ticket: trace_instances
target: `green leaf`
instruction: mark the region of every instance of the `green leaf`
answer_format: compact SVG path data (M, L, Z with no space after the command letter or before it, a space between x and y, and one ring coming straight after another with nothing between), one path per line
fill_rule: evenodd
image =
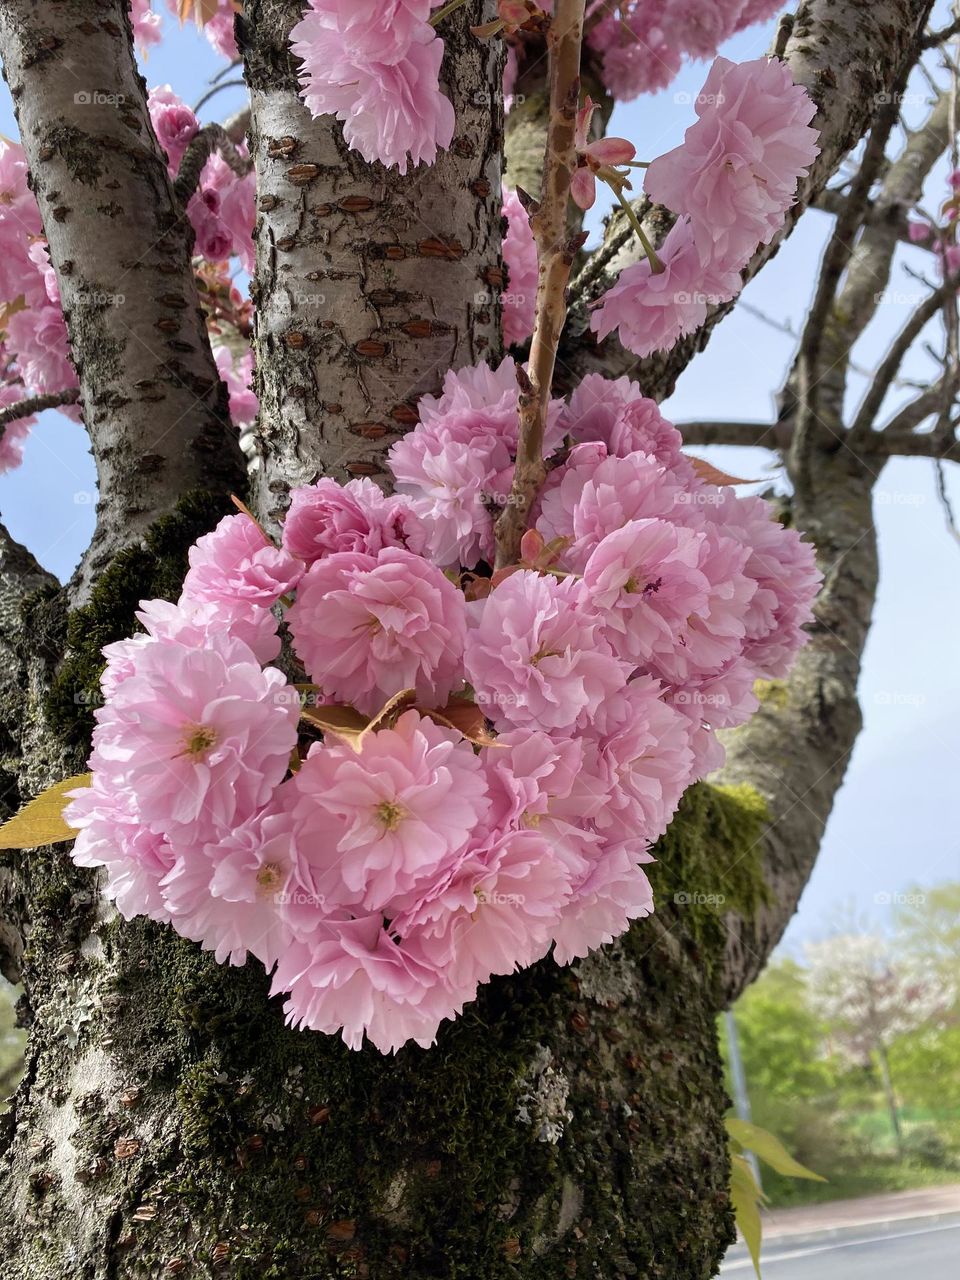
M78 832L64 822L62 813L69 797L65 793L91 785L92 775L87 773L60 782L49 788L25 805L16 815L0 826L0 849L24 849L74 839Z
M826 1179L808 1169L790 1156L779 1140L769 1132L751 1123L735 1117L727 1117L726 1126L728 1134L745 1149L752 1152L777 1172L786 1176L825 1182Z
M746 1156L734 1154L731 1158L731 1181L730 1194L737 1227L749 1250L758 1280L761 1276L760 1265L760 1253L762 1234L762 1225L760 1215L760 1204L765 1198L757 1184Z

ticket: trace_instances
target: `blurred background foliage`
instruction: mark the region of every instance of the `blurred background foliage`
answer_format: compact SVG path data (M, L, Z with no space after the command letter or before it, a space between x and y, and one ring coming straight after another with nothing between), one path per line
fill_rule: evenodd
M960 882L925 889L917 887L895 898L892 929L885 936L859 931L848 921L797 957L779 955L735 1006L734 1015L753 1122L776 1135L795 1158L828 1179L826 1183L800 1182L763 1169L763 1187L775 1207L960 1181ZM869 950L875 965L868 977L856 972L857 951ZM722 1019L719 1027L729 1071L729 1039ZM823 987L832 987L834 999L821 999ZM889 1091L884 1080L883 1055L889 1072ZM875 999L879 987L888 1001Z

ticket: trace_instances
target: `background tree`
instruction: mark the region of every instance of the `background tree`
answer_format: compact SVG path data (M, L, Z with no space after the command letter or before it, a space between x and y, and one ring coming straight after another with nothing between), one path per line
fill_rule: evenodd
M888 943L878 935L846 934L807 947L809 974L808 996L812 1008L822 1020L839 1046L855 1060L875 1061L880 1074L897 1148L902 1154L903 1138L898 1101L890 1067L889 1048L894 1040L942 1018L956 997L929 966L903 957L893 960Z
M855 689L878 578L870 496L887 458L900 453L947 459L955 446L955 280L945 251L951 230L930 232L932 284L918 285L918 305L855 414L844 404L850 349L872 316L929 171L951 143L954 94L934 89L928 121L900 140L902 93L924 58L934 70L955 27L930 32L930 0L807 0L779 27L775 51L817 102L821 151L783 233L813 204L837 219L776 423L699 422L686 428L688 441L775 444L790 488L782 516L811 534L826 578L810 643L787 684L767 690L759 715L731 741L721 785L692 792L659 851L658 914L602 953L565 971L548 964L492 984L430 1052L407 1048L390 1060L285 1028L260 972L223 968L169 931L140 920L124 925L100 908L92 879L57 848L3 857L2 971L25 987L31 1023L25 1075L3 1134L4 1253L29 1280L63 1275L408 1276L670 1276L700 1280L712 1274L732 1234L722 1119L725 1103L713 1015L761 970L802 892L861 723ZM1 577L6 799L11 806L83 767L100 646L129 633L138 599L179 590L186 546L222 513L245 473L210 344L185 210L196 156L173 182L151 123L121 0L7 0L0 12L0 47L66 321L79 409L99 465L98 531L74 581L63 588L7 537ZM494 9L472 2L445 19L445 83L456 112L455 140L435 165L401 176L360 161L329 117L312 118L300 98L288 37L301 9L291 0L246 0L236 30L250 96L249 139L257 186L255 297L260 463L252 500L265 520L280 514L288 486L319 475L384 477L384 449L413 419L412 402L454 368L499 350L498 313L476 297L501 277L499 173L535 192L548 121L543 37L525 33L517 86L524 107L502 124L497 42L478 43L468 30ZM643 362L587 333L587 308L638 253L626 216L616 216L569 286L574 309L557 362L560 390L589 370L635 375L649 394L665 395L730 307L715 307L700 333ZM883 405L907 349L944 314L942 377L886 422ZM639 200L633 212L659 244L670 215ZM123 283L129 306L90 304ZM77 84L94 86L114 103L78 101ZM756 254L747 275L762 268L783 236ZM722 911L689 901L699 893L724 898ZM581 75L593 85L597 58L587 51Z

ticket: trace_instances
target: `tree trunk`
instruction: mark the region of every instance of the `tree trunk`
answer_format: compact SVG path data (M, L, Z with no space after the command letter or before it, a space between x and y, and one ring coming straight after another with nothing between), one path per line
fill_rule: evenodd
M795 515L810 524L831 574L814 641L787 698L768 701L750 741L764 743L759 771L733 751L728 786L693 788L663 841L652 873L659 909L616 944L565 970L548 960L512 978L495 979L430 1051L351 1052L330 1036L289 1030L257 964L226 968L166 927L121 920L100 901L94 876L74 868L63 846L0 856L1 971L24 984L31 1023L25 1074L0 1140L0 1244L17 1280L144 1280L162 1277L413 1280L709 1280L733 1236L716 1013L768 955L800 892L859 721L854 688L877 576L869 503L872 478L826 452L817 467L825 489ZM188 545L217 519L239 474L235 445L222 434L223 397L196 315L187 236L145 115L124 6L79 0L6 0L0 12L0 39L42 210L65 298L73 278L109 289L141 238L166 229L161 250L137 266L139 301L126 320L138 334L175 308L182 347L146 358L109 311L89 326L71 310L71 335L108 513L82 587L66 594L13 542L0 547L0 645L7 660L2 761L10 806L84 766L101 645L129 633L140 597L177 595ZM299 100L286 37L301 8L290 0L248 0L237 27L252 97L252 149L258 169L257 350L263 460L253 499L266 519L282 513L287 487L323 474L381 476L385 446L413 421L416 396L437 389L444 371L500 352L496 310L487 299L500 286L498 46L465 35L494 8L471 2L451 20L457 136L438 166L402 177L358 162L328 121L312 121ZM871 7L807 2L794 54L816 84L830 145L804 203L821 187L869 123L868 96L888 86L928 7L919 0L885 0ZM109 138L110 180L122 184L124 236L102 237L86 220L71 158L91 120ZM129 121L83 116L44 50L51 39L88 61L92 84L121 83L130 97ZM120 466L127 447L155 461L151 484ZM530 137L515 151L517 171L537 172ZM160 408L135 394L142 376L159 381ZM169 434L148 450L154 413L163 413ZM63 188L70 216L60 219L49 187ZM650 385L667 386L679 370L675 360ZM783 797L807 793L812 817ZM50 112L67 143L50 142ZM574 363L597 366L590 343ZM822 712L831 742L816 738Z

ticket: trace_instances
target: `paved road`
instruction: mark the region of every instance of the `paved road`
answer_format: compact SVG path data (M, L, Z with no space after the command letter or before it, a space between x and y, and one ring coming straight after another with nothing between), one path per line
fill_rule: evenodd
M960 1214L949 1214L936 1218L905 1220L884 1225L848 1228L832 1232L769 1242L762 1252L761 1261L764 1280L902 1280L906 1277L916 1277L920 1280L957 1280L960 1275ZM719 1274L732 1280L752 1280L752 1265L742 1246L738 1245L729 1252Z

